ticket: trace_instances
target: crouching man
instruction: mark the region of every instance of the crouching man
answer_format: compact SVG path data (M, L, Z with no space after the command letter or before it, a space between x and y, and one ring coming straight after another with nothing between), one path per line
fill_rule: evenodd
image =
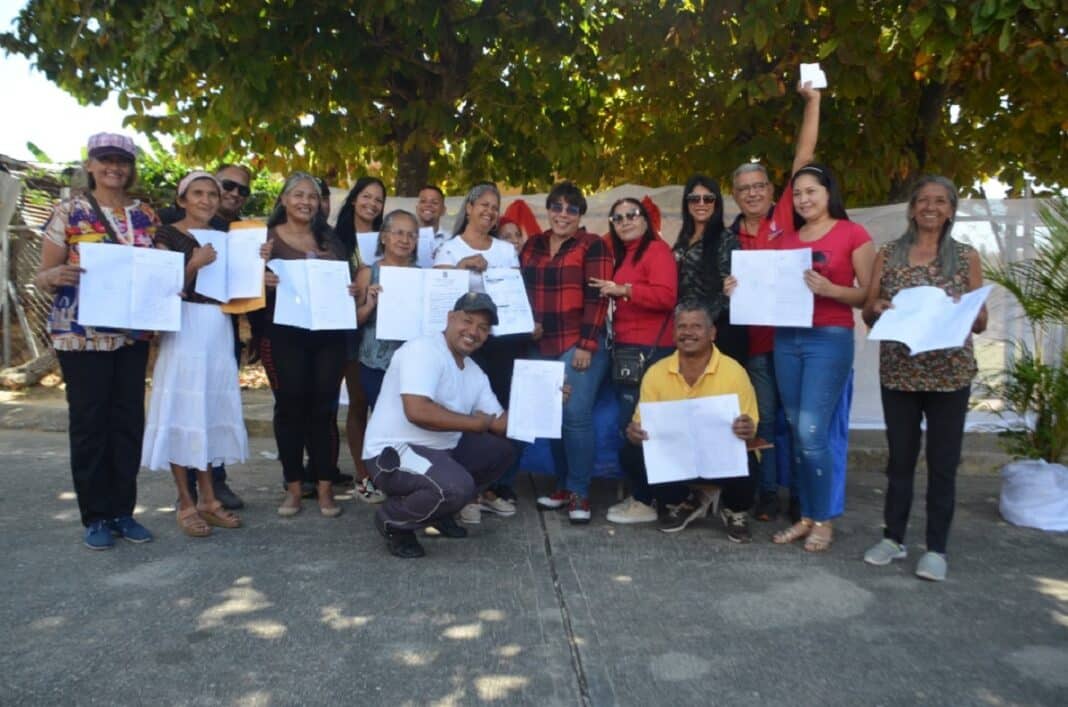
M386 494L387 500L376 510L375 523L393 556L413 559L425 554L414 532L419 528L432 527L445 537L460 538L468 533L453 520L453 515L494 482L511 466L514 456L513 445L505 438L507 415L492 392L487 376L469 356L483 344L498 321L496 305L486 293L468 293L459 299L449 314L444 332L409 340L395 353L383 381L381 391L366 432L363 454L374 485Z

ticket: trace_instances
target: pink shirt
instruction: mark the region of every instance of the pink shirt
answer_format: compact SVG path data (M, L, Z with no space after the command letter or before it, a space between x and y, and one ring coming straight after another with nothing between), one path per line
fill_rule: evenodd
M864 227L851 221L839 221L824 235L815 241L803 242L795 231L792 220L782 225L785 231L778 244L779 249L811 248L813 252L813 269L838 286L855 287L855 273L852 262L852 254L858 248L871 241L871 237ZM813 327L838 326L850 328L854 326L853 307L827 297L815 296Z

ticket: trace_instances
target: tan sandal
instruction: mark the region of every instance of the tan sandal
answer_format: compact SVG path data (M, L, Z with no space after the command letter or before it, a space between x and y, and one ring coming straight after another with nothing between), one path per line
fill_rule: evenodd
M177 523L182 532L191 537L205 537L211 535L211 528L200 515L196 507L190 507L183 510L179 509L177 513Z
M833 541L833 529L830 523L824 522L814 522L810 531L802 548L807 552L825 552L829 549Z
M207 524L218 527L227 528L237 528L241 526L241 521L238 516L224 509L221 502L216 501L214 505L210 507L198 505L196 509L201 517Z
M813 523L811 520L803 519L790 527L774 534L771 541L777 544L788 544L800 539L807 537L812 531Z

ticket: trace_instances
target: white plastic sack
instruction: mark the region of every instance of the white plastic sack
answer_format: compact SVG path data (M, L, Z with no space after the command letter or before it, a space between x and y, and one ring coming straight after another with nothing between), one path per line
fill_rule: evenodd
M1002 469L1002 485L1000 499L1000 512L1005 519L1015 525L1051 531L1068 531L1068 467L1060 464L1049 464L1042 460L1024 460L1010 463Z

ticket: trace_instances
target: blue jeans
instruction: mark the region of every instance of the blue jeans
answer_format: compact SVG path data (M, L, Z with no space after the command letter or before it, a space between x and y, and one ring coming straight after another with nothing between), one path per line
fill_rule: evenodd
M832 469L834 463L829 444L829 430L835 410L852 366L854 350L853 330L845 327L815 327L811 329L793 328L777 328L775 336L774 366L777 374L777 383L794 444L795 464L798 474L797 484L802 516L818 522L830 520L833 479Z
M772 351L748 357L746 368L756 395L759 417L756 436L773 443L775 438L775 424L777 411L780 403L775 374L774 357ZM775 454L774 450L764 450L760 455L758 481L760 494L776 493L778 489L778 481Z
M555 359L565 363L565 382L572 388L569 397L563 408L562 439L550 441L556 476L556 490L567 490L583 498L588 497L590 480L594 464L596 448L593 420L593 410L600 386L609 369L609 358L603 337L599 340L597 351L592 354L588 369L579 371L570 366L577 347L572 347Z

